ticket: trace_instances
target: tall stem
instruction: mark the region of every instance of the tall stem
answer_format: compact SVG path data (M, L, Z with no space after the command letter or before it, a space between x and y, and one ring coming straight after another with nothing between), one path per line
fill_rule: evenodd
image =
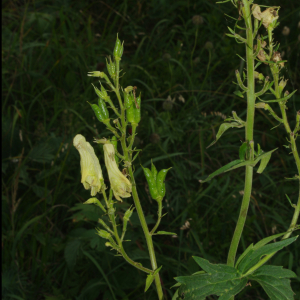
M157 269L157 265L155 253L152 238L152 236L149 231L143 211L141 206L136 187L136 185L133 172L132 167L128 167L129 174L131 178L132 188L132 195L135 205L136 210L145 236L148 249L152 268L153 271ZM163 294L159 273L155 275L155 282L157 290L158 295L158 299L161 300L163 299ZM121 139L121 143L123 151L125 158L126 161L130 161L129 153L128 149L126 146L125 134Z
M253 42L253 34L251 16L250 5L248 0L242 0L243 5L242 10L247 30L246 31L247 40L246 45L247 76L247 111L246 132L245 137L247 142L249 143L253 141L254 116L255 110L255 93L254 70ZM243 198L240 212L235 231L233 236L228 255L227 262L228 266L234 266L235 262L236 255L239 243L242 233L246 219L250 201L252 187L253 171L253 167L249 166L246 166L245 183L244 194ZM250 152L248 159L251 159L253 157L253 153Z

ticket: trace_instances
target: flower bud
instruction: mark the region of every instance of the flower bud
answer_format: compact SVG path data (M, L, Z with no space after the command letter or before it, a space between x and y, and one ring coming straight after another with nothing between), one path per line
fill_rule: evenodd
M123 218L125 221L129 221L130 218L133 212L134 208L133 207L132 211L130 207L125 213Z
M129 93L129 92L133 91L133 86L129 86L124 89L125 93Z
M103 72L97 71L91 71L93 72L88 72L88 75L86 76L90 76L104 78L104 74L105 75Z
M259 80L257 81L264 81L265 79L264 75L261 73L255 71L254 74L254 78L257 79Z
M255 105L256 108L265 108L266 104L267 103L261 102L257 103Z
M96 227L97 234L101 237L105 239L109 239L111 236L112 235L108 232L104 230L97 228Z
M78 134L73 138L73 143L75 147L79 152L80 156L81 174L81 182L86 190L91 189L91 196L95 196L98 191L99 193L104 182L102 172L99 161L95 154L93 147L86 140L84 136Z
M286 84L288 80L284 80L284 78L280 81L279 85L279 89L280 93L281 94L286 85Z
M119 197L126 198L131 197L132 185L128 179L124 176L118 168L118 167L115 160L115 149L113 145L111 144L104 144L103 148L104 152L105 164L107 169L112 190L116 199L122 202L122 199Z

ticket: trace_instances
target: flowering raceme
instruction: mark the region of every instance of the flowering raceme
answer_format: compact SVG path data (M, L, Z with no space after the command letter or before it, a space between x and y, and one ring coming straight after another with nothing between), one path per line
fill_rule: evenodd
M102 186L104 182L102 172L99 161L95 154L94 150L90 143L86 141L85 137L79 134L73 138L73 144L78 151L80 155L81 175L81 182L86 190L91 189L91 196L95 196L100 191Z
M115 152L114 145L108 143L103 145L105 164L107 169L112 190L116 199L122 202L122 199L119 197L126 198L131 197L132 185L128 179L124 176L118 168L117 164L115 160Z

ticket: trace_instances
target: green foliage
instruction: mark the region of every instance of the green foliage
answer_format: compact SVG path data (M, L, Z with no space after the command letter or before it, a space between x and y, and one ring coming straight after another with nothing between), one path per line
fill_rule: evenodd
M159 230L178 233L178 238L157 234L154 239L158 254L159 265L164 265L161 274L168 299L172 298L174 277L194 273L195 265L189 261L192 255L200 255L211 261L225 261L241 198L243 170L232 171L229 179L222 175L213 179L209 185L199 185L199 180L234 159L243 138L243 129L231 128L232 135L225 134L209 153L205 149L215 138L214 132L235 109L244 120L246 111L244 99L233 95L234 70L239 67L241 74L245 64L234 53L242 55L244 48L236 45L234 39L223 38L228 25L233 28L235 22L223 14L238 16L236 9L228 5L220 6L208 1L191 2L179 1L168 3L164 1L147 2L117 1L110 7L101 2L42 1L27 3L4 1L2 15L2 153L2 258L2 299L41 299L55 297L59 299L113 299L109 285L118 299L155 299L155 291L152 285L144 295L145 277L105 247L105 241L94 233L99 216L108 221L101 209L93 205L83 205L74 210L69 209L88 200L89 193L81 189L79 156L72 145L72 139L77 132L82 132L91 139L110 135L105 126L97 124L87 100L97 104L97 97L85 73L91 70L104 70L107 56L112 55L117 31L125 46L121 64L126 73L121 82L122 86L135 85L143 92L141 119L134 146L142 151L134 163L138 191L150 225L154 223L158 208L149 205L150 199L140 165L150 167L152 157L160 170L172 166L166 181L166 196L162 206L168 214L162 219ZM254 190L241 246L241 252L250 244L274 233L286 230L290 219L291 208L284 194L289 194L292 203L296 203L295 181L283 181L282 178L295 176L296 168L289 149L278 145L286 144L284 129L280 125L270 133L269 128L276 125L270 117L268 121L259 110L256 114L256 138L266 151L279 147L262 174L254 178ZM280 34L283 27L297 28L298 20L295 1L288 1L281 13L282 22L275 36L291 62L287 68L288 77L299 91L297 76L297 31L292 29L288 37ZM136 259L147 265L148 256L137 216L134 212L127 227L125 249ZM298 274L299 250L292 244L272 259L272 263L294 270ZM91 255L102 268L103 274L89 258L78 250L74 268L71 272L64 257L66 246L75 239L80 240L82 249ZM289 119L293 120L300 98L297 91L290 100ZM247 296L254 298L266 298L264 291L257 287L247 287ZM199 28L197 37L192 18L196 11L203 16L204 22ZM293 278L292 285L297 297L300 293L299 278ZM133 204L130 200L121 204L118 209L124 213ZM164 104L169 95L173 101L171 110L165 110ZM281 5L280 1L266 1L265 5ZM214 45L211 51L204 47L208 40ZM272 100L275 96L265 95L264 99ZM188 220L190 226L180 230ZM101 147L95 150L100 157Z

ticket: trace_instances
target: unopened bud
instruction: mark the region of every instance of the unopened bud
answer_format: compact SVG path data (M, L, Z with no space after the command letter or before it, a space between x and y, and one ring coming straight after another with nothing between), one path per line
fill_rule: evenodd
M111 236L111 234L104 230L97 228L96 227L97 234L101 237L105 239L109 239Z
M133 86L129 86L127 87L123 90L127 93L131 92L132 90L133 92Z
M265 79L264 75L261 73L255 71L254 74L254 78L259 80L260 81L264 81Z
M93 72L88 72L88 75L86 76L90 76L104 78L104 74L105 75L103 72L97 71L91 71Z
M133 207L132 211L130 207L125 213L123 218L124 220L129 221L130 218L133 212L134 208Z
M261 102L257 103L255 105L256 108L265 108L266 104L267 103Z
M284 96L285 97L289 95L289 92L287 91L285 91Z
M286 85L286 84L288 80L284 80L284 78L280 81L279 85L279 89L280 93L281 94Z

